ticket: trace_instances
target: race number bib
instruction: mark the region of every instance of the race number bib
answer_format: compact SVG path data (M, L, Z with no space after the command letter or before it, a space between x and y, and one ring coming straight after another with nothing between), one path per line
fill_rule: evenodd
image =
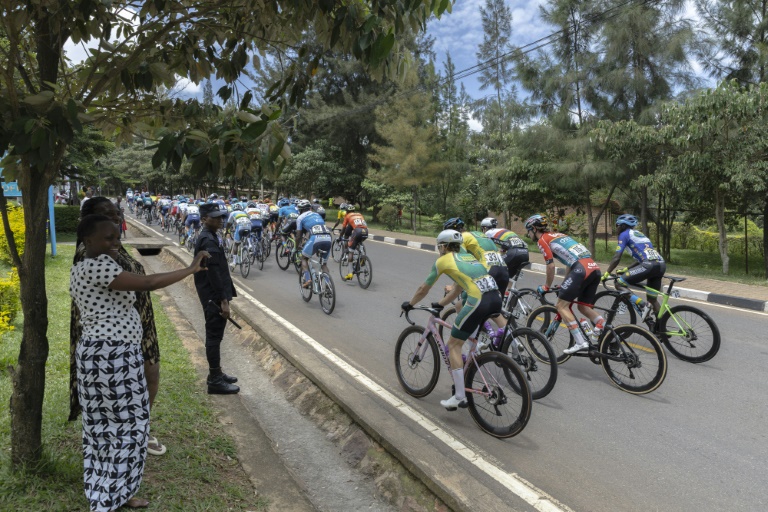
M289 213L287 217L288 219L293 220L297 219L299 215L296 213Z
M324 234L327 233L327 229L325 225L319 224L317 224L311 227L311 233L314 235Z
M489 291L497 290L498 288L495 282L491 276L485 276L477 279L473 281L482 293L485 293Z
M490 266L499 266L504 265L498 253L489 251L484 254L485 259L486 263Z
M251 226L251 222L249 218L247 217L239 217L235 219L235 223L239 226L244 227L249 227Z
M658 252L655 249L651 248L646 248L644 251L645 259L651 261L659 261L662 259Z
M585 246L581 244L576 244L567 249L569 252L578 259L591 258L591 254Z
M363 226L367 225L366 224L364 220L360 218L355 218L353 222L354 225L358 227Z

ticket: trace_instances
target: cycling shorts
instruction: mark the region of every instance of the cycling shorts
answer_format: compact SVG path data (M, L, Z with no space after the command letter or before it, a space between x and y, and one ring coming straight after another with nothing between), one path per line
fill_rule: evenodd
M652 261L647 260L633 267L619 277L619 284L633 285L641 282L647 279L647 286L657 291L661 291L662 279L666 270L666 262Z
M170 208L171 207L166 205L161 207L161 213L163 214L167 214Z
M480 300L470 297L468 297L461 310L459 310L451 331L451 336L455 338L463 341L467 340L490 315L496 314L501 312L502 300L500 295L496 289L483 294Z
M279 214L277 213L270 213L269 215L268 222L273 223L274 223L278 222L279 216Z
M318 234L310 237L303 247L302 254L304 257L309 258L314 254L320 255L320 251L324 253L321 257L322 262L326 262L331 248L332 240L330 234Z
M503 259L507 266L510 278L516 276L529 261L529 252L527 248L511 248L503 255Z
M241 242L243 237L246 237L250 235L250 229L251 229L250 225L248 226L236 225L234 232L234 238L235 242Z
M356 249L358 245L368 238L368 232L367 228L355 228L351 233L347 235L349 237L348 246L352 250Z
M596 292L600 281L600 277L599 265L590 259L576 261L571 268L560 287L558 294L558 298L566 301L571 301L578 300L587 304L594 304ZM586 267L582 262L587 263Z
M280 230L281 234L286 236L296 230L296 219L286 223Z
M509 273L507 267L502 265L494 265L488 270L488 274L493 278L497 286L498 291L502 293L505 292L509 283Z
M185 223L186 228L191 226L189 225L194 225L195 229L198 229L200 226L200 221L199 216L189 215L191 216L187 216Z
M252 230L257 231L258 231L260 234L263 228L262 221L260 220L251 220L251 226Z

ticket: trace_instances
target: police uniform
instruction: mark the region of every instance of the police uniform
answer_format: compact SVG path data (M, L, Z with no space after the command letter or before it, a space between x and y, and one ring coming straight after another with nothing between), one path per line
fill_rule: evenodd
M239 387L231 385L238 379L226 375L221 370L220 345L222 341L227 321L220 313L221 300L231 301L237 295L230 274L222 240L219 234L204 227L198 237L195 247L195 255L201 251L207 251L210 255L207 262L207 271L199 272L194 275L194 281L196 290L204 311L206 336L205 340L206 354L210 370L208 378L208 394L230 394L239 392ZM226 206L214 203L200 205L200 218L211 217L218 217L228 215Z

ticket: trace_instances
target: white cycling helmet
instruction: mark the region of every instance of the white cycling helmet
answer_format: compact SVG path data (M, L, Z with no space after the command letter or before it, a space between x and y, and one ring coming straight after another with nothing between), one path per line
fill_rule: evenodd
M455 230L448 229L439 233L436 240L438 245L444 245L452 243L457 243L461 244L463 240L461 233Z
M486 228L493 228L497 227L498 223L496 218L491 217L485 217L481 222L481 227Z
M243 206L239 203L234 203L236 204L232 205L232 210L235 211L243 211Z
M297 202L296 206L299 211L302 212L308 211L311 207L311 205L309 201L305 199L302 199Z

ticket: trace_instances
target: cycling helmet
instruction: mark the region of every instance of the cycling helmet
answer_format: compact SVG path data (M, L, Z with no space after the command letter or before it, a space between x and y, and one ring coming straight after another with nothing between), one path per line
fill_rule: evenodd
M497 227L498 223L496 218L491 217L485 217L481 222L481 227L488 228L493 228Z
M463 220L458 217L454 217L456 218L451 218L446 221L443 225L443 230L457 230L463 228L465 224Z
M313 201L314 204L319 204L319 201L316 197Z
M531 231L535 228L542 228L546 229L548 226L548 221L547 217L539 214L535 214L530 217L526 220L524 224L526 231Z
M284 199L282 199L278 201L277 206L282 208L283 207L287 206L290 204L288 200Z
M243 206L239 203L234 203L236 204L232 205L232 210L235 211L243 211Z
M341 205L339 207L340 210L346 211L349 206L347 203L341 203Z
M297 207L300 212L304 212L309 210L311 207L310 201L304 199L303 200L299 200L297 204Z
M355 211L355 205L353 204L348 204L346 210L348 213L351 212Z
M214 193L213 193L207 198L210 200L218 199L218 195Z
M458 231L451 229L446 229L439 233L436 240L438 245L445 245L453 243L457 243L461 244L463 241L462 235Z
M634 215L628 214L623 214L618 217L616 221L616 225L619 226L624 225L632 228L636 227L638 223L638 219Z

